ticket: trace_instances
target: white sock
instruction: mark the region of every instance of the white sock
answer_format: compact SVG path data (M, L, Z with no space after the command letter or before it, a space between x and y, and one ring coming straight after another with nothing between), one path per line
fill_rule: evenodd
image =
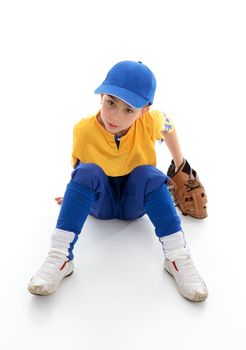
M63 259L64 260L68 260L67 258L69 254L68 250L70 246L70 243L74 240L75 234L72 232L56 228L53 233L51 237L51 246L49 250L49 255L56 256Z
M169 260L173 261L176 259L184 259L190 256L188 247L187 247L184 236L184 233L181 231L176 232L176 233L165 236L160 237L160 239L159 239L162 244L163 249L165 258Z

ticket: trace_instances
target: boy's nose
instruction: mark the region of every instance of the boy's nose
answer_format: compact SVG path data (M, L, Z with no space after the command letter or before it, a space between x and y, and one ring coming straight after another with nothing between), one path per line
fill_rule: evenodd
M109 121L111 124L118 125L119 121L119 117L117 115L113 114L111 114L109 118Z

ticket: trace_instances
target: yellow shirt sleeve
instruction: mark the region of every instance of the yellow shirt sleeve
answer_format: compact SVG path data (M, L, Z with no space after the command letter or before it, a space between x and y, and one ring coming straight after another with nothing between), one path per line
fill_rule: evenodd
M174 129L174 126L172 121L169 116L165 113L163 113L163 119L164 119L162 132L167 134L168 133L172 133Z
M166 113L158 111L154 110L156 111L151 111L151 115L153 119L153 131L152 138L154 141L159 140L163 140L165 136L165 134L170 133L172 133L174 129L174 127L173 123L170 118Z
M83 126L85 118L83 118L78 122L76 123L73 129L73 142L72 157L71 161L73 168L75 165L79 160L79 152L81 132L83 131Z
M73 133L73 146L72 157L71 162L73 167L74 167L78 159L75 154L76 144L77 135L78 123L74 126Z

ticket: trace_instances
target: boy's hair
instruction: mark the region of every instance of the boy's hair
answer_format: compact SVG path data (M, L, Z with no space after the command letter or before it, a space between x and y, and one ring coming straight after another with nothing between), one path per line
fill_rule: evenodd
M141 108L145 106L153 103L154 96L156 87L156 80L154 75L150 69L140 61L137 62L133 61L121 61L112 67L107 74L106 78L103 82L95 91L96 94L108 94L116 97L127 103L129 105L135 108Z

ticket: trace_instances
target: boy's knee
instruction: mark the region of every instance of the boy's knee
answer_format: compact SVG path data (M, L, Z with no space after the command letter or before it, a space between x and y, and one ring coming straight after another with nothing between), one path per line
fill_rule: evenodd
M160 171L153 166L149 165L142 165L133 169L132 173L131 171L131 176L134 177L140 177L138 176L145 177L149 177L151 173L152 174L155 173L155 170Z
M163 184L168 182L168 178L165 174L155 167L150 165L142 165L144 166L139 166L134 169L131 173L129 178L129 182L130 188L135 190L133 191L137 192L144 191L144 195L147 195L158 188Z
M141 165L137 167L131 172L132 177L140 178L146 178L148 179L153 177L162 176L166 177L166 176L163 172L152 165Z
M155 181L158 179L162 179L164 181L168 179L167 175L166 175L161 171L155 167L150 165L142 165L144 166L139 166L134 169L131 173L131 175L130 177L132 181L141 182L141 183L145 182L146 183L150 182Z
M74 182L84 185L88 186L90 189L95 190L100 190L101 184L108 178L102 169L102 168L95 164L90 163L86 163L82 164L82 163L77 166L77 167L72 173L71 180Z

